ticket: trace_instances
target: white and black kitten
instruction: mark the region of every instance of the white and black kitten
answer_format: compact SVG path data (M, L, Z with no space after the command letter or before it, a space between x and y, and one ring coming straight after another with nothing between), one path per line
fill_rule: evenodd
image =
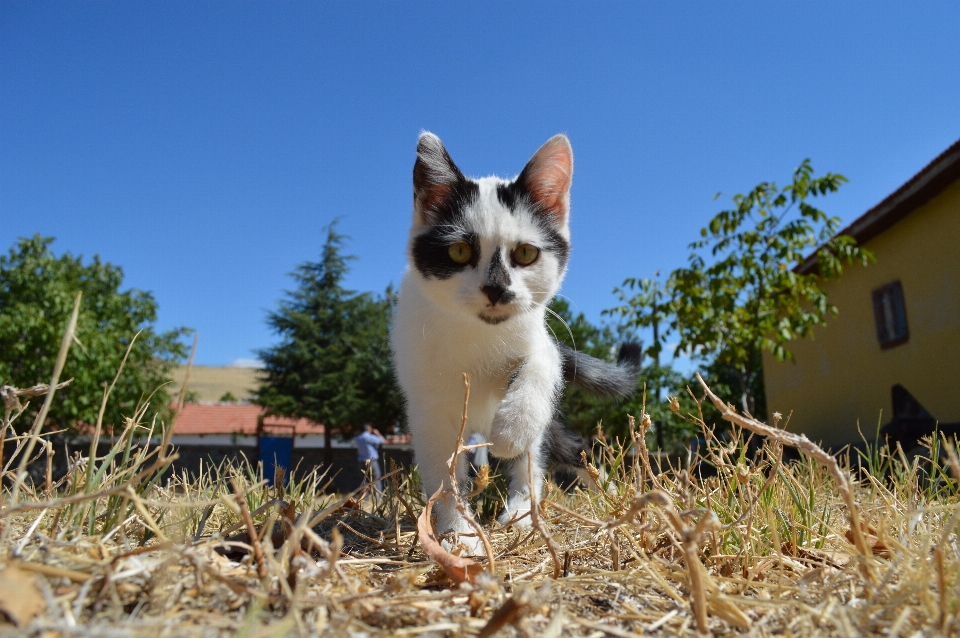
M510 492L501 523L529 512L531 492L540 499L545 461L578 466L584 442L557 422L557 405L566 379L600 395L621 396L634 391L639 365L639 346L625 343L617 366L576 352L552 339L545 321L546 304L557 293L565 273L569 252L569 194L573 165L572 149L565 135L556 135L543 145L514 180L466 178L452 160L438 137L425 131L419 138L414 174L413 220L408 247L408 266L402 282L391 337L397 375L407 402L407 415L424 490L431 495L449 475L446 464L454 450L460 427L463 396L462 372L471 377L468 431L481 433L492 445L489 452L502 459L510 459ZM438 532L469 532L468 526L449 498L435 505ZM466 481L467 461L461 456L456 472L459 483ZM532 454L534 485L529 486L527 452ZM530 524L528 516L518 524Z

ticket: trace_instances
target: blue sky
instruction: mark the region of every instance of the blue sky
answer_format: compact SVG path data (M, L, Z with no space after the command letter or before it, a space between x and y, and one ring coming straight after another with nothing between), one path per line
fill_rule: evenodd
M323 228L339 215L356 259L348 283L354 289L380 291L401 277L410 212L411 176L417 133L425 128L438 134L466 174L514 176L543 141L558 131L570 135L575 155L572 207L573 254L563 293L593 321L616 301L610 291L626 277L645 277L683 265L698 231L734 195L765 179L786 182L799 161L810 156L817 171L843 172L851 181L822 204L849 222L882 199L960 136L960 3L694 2L575 3L495 2L284 3L198 2L5 2L0 3L0 251L34 232L56 237L54 251L99 256L124 268L125 286L152 291L160 306L159 327L187 326L200 330L199 364L221 365L253 357L253 350L275 342L263 320L291 284L287 272L319 254Z

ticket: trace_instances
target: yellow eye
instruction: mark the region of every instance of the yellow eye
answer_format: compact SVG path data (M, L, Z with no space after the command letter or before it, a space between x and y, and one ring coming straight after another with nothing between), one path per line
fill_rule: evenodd
M528 266L534 263L538 258L540 253L539 249L529 244L522 244L513 251L513 258L516 263L521 266Z
M458 264L466 264L472 259L472 250L468 243L463 242L459 242L452 245L448 248L448 254L453 261Z

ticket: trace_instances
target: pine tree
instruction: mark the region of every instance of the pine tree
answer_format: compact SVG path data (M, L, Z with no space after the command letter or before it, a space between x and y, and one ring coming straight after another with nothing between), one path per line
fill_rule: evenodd
M366 423L385 426L399 422L402 412L402 399L392 371L388 339L391 302L389 289L385 298L347 290L342 286L352 256L343 255L342 250L346 237L336 232L335 222L329 228L319 261L302 263L292 274L297 285L268 317L268 325L282 338L278 345L257 352L265 366L255 400L271 414L310 419L325 426L325 462L332 461L332 436L335 431L342 436L352 436Z

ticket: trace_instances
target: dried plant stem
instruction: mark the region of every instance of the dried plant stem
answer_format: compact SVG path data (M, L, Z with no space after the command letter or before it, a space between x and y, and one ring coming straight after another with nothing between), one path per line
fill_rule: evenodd
M508 624L513 624L527 609L530 605L530 592L528 588L523 587L510 598L499 608L494 613L486 624L478 634L478 638L490 638L502 628Z
M189 380L198 343L199 333L195 332L193 341L185 372L184 380L179 395L177 403L177 407L169 425L165 432L159 448L159 456L161 459L166 458L175 427L183 408Z
M947 585L944 568L944 560L943 553L940 547L936 547L933 551L933 557L936 570L939 600L939 629L945 633L948 615Z
M261 579L265 579L268 575L267 566L264 559L263 549L261 544L243 492L240 488L235 479L231 477L230 482L235 500L240 510L243 520L247 527L249 539L254 551L254 559L257 564L258 575Z
M615 530L611 529L607 531L610 548L611 560L611 571L619 571L621 567L620 560L619 544L616 537Z
M720 528L719 521L714 513L710 511L706 512L695 527L691 528L684 524L682 518L667 493L659 490L654 490L637 496L631 502L626 512L620 518L604 523L595 521L600 529L612 532L615 528L631 524L635 518L652 504L660 504L668 521L679 537L679 544L684 555L690 582L691 595L692 599L691 603L699 633L708 632L707 609L707 578L702 564L699 558L699 545L704 535L708 532ZM586 522L591 522L585 517L577 517Z
M273 499L263 504L251 513L251 518L259 515L271 508L277 507L278 508L287 506L287 502L277 499ZM223 536L229 535L238 530L246 525L245 521L241 519L241 521L222 530L219 533ZM255 486L258 487L266 483L266 481L262 481ZM246 494L251 490L247 490Z
M97 449L102 429L103 418L108 400L111 393L122 372L131 351L137 339L142 331L138 331L131 340L127 348L112 382L104 391L93 434L91 438L87 465L85 469L86 475L86 487L85 491L89 492L92 488L92 483L94 476L94 459L96 459Z
M579 520L589 525L600 528L605 525L602 521L586 516L550 500L545 500L544 504L549 506L577 520Z
M288 535L281 553L280 564L287 564L287 586L295 596L297 590L298 580L297 576L298 570L298 560L303 554L303 543L305 527L309 520L309 513L312 507L308 507L294 522L293 518L296 516L295 507L292 503L284 513L283 524L288 530ZM399 547L399 537L397 543Z
M651 424L650 416L643 412L641 420L641 425L637 441L640 447L641 453L641 457L644 469L644 477L649 476L652 483L657 490L665 491L665 488L659 478L658 472L654 471L650 462L649 453L645 440L645 435ZM628 418L633 426L633 417L629 416ZM662 459L658 458L658 467L662 463Z
M313 528L330 515L340 510L356 496L362 489L358 488L341 499L334 504L326 508L312 517L308 523L306 528Z
M144 521L150 528L153 533L162 541L167 542L168 540L159 524L133 489L128 487L126 491L126 495L129 500L133 502L134 506L140 513Z
M708 633L706 577L704 568L699 558L699 544L704 534L708 531L717 527L719 522L713 512L709 512L701 518L696 527L691 530L683 525L678 513L672 507L667 509L668 517L681 538L681 545L690 581L691 594L693 599L692 603L699 633L704 634Z
M78 291L75 297L74 307L63 336L47 393L44 402L31 430L24 452L17 470L15 482L11 492L10 504L16 505L18 501L20 488L26 475L26 467L35 446L39 439L38 433L42 428L51 407L60 376L62 372L71 345L74 339L78 318L82 292Z
M770 438L803 451L826 467L834 479L848 510L848 515L855 546L864 560L865 575L872 581L868 567L871 563L872 553L863 537L861 526L859 508L854 498L848 477L844 474L835 458L805 436L792 433L768 426L752 418L738 414L713 393L698 372L696 376L706 394L721 413L723 419L753 432Z
M458 502L456 506L459 511L466 521L477 534L483 545L488 562L488 567L487 571L492 574L495 574L496 565L495 564L495 555L491 544L481 525L474 517L468 506L462 502Z
M495 574L495 555L489 540L482 527L475 519L468 504L464 502L456 476L456 470L459 456L462 452L484 446L485 444L467 446L463 445L466 424L468 419L468 408L470 392L470 379L469 374L463 372L464 390L464 398L460 429L455 449L448 463L451 487L449 496L455 499L455 506L466 521L477 534L483 546L488 562L487 569L491 574Z
M641 412L630 437L638 452L628 463L620 441L601 438L597 460L609 492L531 490L530 528L523 531L479 524L500 498L481 489L485 479L442 485L423 505L415 467L384 476L393 487L375 500L351 504L357 493L319 496L327 487L322 470L278 493L252 478L257 471L245 461L207 466L195 478L184 472L159 481L172 456L151 445L132 452L147 415L139 406L93 469L92 489L87 489L90 468L79 462L45 494L42 480L22 483L19 504L4 489L0 523L6 535L0 547L10 577L27 577L11 596L47 602L32 626L42 632L88 636L163 633L227 633L241 635L350 635L363 632L373 638L435 634L496 636L514 631L520 636L604 635L626 638L638 634L694 637L708 632L768 635L953 635L958 631L955 538L960 521L960 488L949 476L960 478L955 441L922 463L879 452L858 486L843 460L837 459L861 510L859 529L873 557L863 558L847 520L849 507L831 470L811 454L795 465L784 462L782 437L763 437L735 423L731 440L720 440L708 429L695 461L716 467L715 476L697 475L664 462L661 474L643 456ZM463 515L461 540L485 539L496 553L496 579L492 560L455 555L446 550L430 524L430 511L442 496ZM0 385L0 397L8 411L7 440L18 449L7 461L10 488L22 452L33 441L28 467L41 469L52 431L15 435L10 430L20 410L10 398L47 393L47 385L24 391ZM451 478L463 477L466 428L469 390L465 388L460 434L448 467ZM528 457L524 479L533 487L541 477ZM749 436L762 440L763 456L746 454ZM549 564L563 558L561 578L551 579ZM709 397L701 391L694 398L700 407ZM235 535L222 537L238 519ZM157 439L165 436L154 418Z
M556 545L540 516L540 503L536 497L535 480L531 453L527 452L530 510L532 525L541 535L545 541L549 552L554 562L554 578L559 578L563 572L563 563L559 557Z
M46 395L51 391L51 386L44 384L38 384L27 388L18 388L8 385L0 385L0 399L4 404L4 413L0 435L0 441L15 440L21 441L9 462L16 458L26 441L30 438L29 434L24 436L6 436L13 422L27 408L18 401L20 396L31 397ZM73 379L69 379L54 386L52 390L59 390L70 384ZM4 452L0 446L0 467L4 467ZM59 430L48 434L58 433L65 430Z
M464 393L463 408L461 418L461 425L455 449L452 456L448 462L448 468L451 487L459 494L459 487L456 475L457 463L459 455L464 450L463 441L465 432L465 428L468 418L468 408L470 392L470 378L467 373L463 373L464 389Z
M90 580L94 575L87 573L48 565L22 561L12 561L11 565L23 570L41 574L55 578L65 578L77 583L83 583Z
M55 451L53 445L50 441L45 441L46 455L45 493L51 494L53 490L53 481L52 477L53 469L53 459ZM0 444L2 444L2 439L0 439Z
M779 475L782 465L782 446L778 446L776 461L769 474L766 480L750 501L744 508L740 516L736 519L727 524L722 526L721 530L726 530L735 528L743 523L752 513L754 508L766 490L771 487Z

